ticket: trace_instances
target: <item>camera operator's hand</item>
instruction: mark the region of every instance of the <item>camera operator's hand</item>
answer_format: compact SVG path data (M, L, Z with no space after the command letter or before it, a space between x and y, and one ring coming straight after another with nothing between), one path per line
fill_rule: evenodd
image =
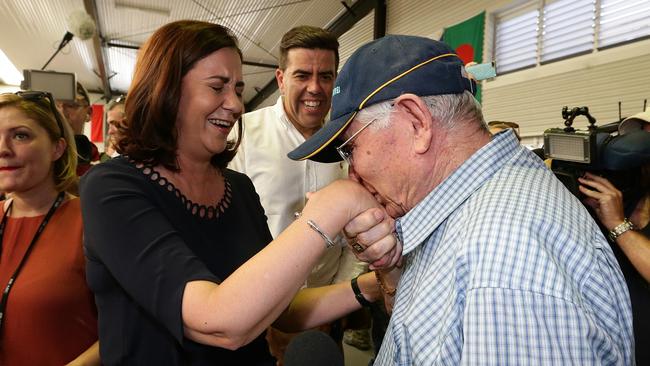
M624 219L623 196L621 192L611 183L607 179L587 172L584 177L578 179L581 184L578 189L587 197L583 202L594 209L599 219L607 230L611 230L618 225L622 223Z

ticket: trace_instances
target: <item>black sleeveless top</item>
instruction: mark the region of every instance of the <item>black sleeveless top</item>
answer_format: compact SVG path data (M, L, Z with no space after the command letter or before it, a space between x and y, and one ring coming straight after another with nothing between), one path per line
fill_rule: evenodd
M188 200L182 193L150 167L135 164L122 156L93 167L82 179L80 188L84 225L88 283L95 294L99 317L100 351L103 365L274 365L263 334L246 346L235 351L198 344L184 337L180 306L186 282L197 280L221 281L272 240L264 212L250 179L245 175L225 169L226 190L223 199L211 206L198 205Z

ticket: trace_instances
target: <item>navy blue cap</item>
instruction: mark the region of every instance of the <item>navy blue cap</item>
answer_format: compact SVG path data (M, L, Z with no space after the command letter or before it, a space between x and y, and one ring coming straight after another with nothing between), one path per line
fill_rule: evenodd
M459 94L467 90L474 93L476 88L474 81L467 78L462 61L445 43L422 37L399 35L390 35L365 44L354 52L344 65L337 79L333 92L330 121L305 142L289 153L288 157L294 160L303 160L308 159L321 162L334 162L342 160L335 148L337 139L353 119L357 112L365 107L384 101L394 99L405 93L410 93L420 96L451 94Z

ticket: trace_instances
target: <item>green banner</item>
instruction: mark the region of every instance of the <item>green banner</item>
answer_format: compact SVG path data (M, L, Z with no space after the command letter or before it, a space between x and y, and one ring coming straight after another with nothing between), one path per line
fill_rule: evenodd
M452 26L445 29L441 40L446 43L452 48L465 64L470 62L483 63L483 57L484 30L485 24L485 11L475 16L458 24ZM481 90L479 86L476 95L477 100L481 101Z

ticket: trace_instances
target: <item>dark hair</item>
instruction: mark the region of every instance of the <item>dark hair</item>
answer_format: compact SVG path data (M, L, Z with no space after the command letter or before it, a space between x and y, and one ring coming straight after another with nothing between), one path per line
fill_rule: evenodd
M282 38L280 45L280 55L279 68L284 70L287 65L288 51L293 48L319 49L332 50L335 54L335 69L338 70L339 60L339 51L338 53L339 44L336 37L328 31L321 28L309 26L298 26L288 31Z
M201 21L183 20L167 24L157 30L145 43L139 51L132 83L125 102L125 110L126 118L124 131L118 133L116 150L136 161L154 165L160 164L173 171L179 171L177 157L177 133L176 122L183 78L199 60L222 48L231 48L237 50L241 58L242 54L238 47L236 38L228 28L215 24ZM241 139L241 122L238 121L237 141L229 141L224 151L212 157L211 164L223 170L234 156Z

